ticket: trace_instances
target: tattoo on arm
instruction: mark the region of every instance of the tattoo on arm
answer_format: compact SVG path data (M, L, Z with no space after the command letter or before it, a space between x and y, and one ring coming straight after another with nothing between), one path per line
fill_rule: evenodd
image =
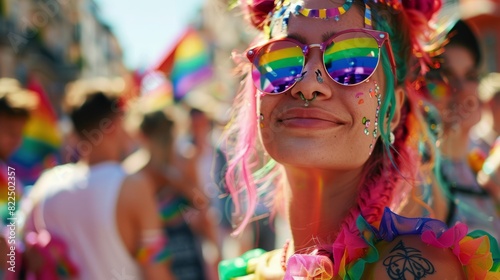
M410 247L406 247L401 240L391 251L389 256L384 260L383 264L386 268L388 276L393 280L407 280L406 276L413 276L410 279L420 280L428 275L433 274L435 271L434 267L430 261L423 257L421 251Z

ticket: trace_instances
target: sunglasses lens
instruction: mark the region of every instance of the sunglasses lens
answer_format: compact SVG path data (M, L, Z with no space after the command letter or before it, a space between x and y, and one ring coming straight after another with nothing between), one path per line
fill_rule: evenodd
M304 62L304 56L300 47L291 41L276 41L263 46L255 55L253 59L253 65L252 76L255 86L262 92L270 94L278 94L286 91L289 87L293 86L302 73Z
M373 73L378 65L379 57L379 49L378 42L371 35L361 32L351 32L337 36L325 49L324 58L325 68L332 79L343 85L355 85L367 80Z

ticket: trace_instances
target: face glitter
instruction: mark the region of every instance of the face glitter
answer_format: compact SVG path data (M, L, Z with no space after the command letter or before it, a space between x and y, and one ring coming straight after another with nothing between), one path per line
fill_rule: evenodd
M359 98L358 103L358 105L360 105L364 104L364 99L362 98L360 99L360 97L364 95L362 92L358 92L358 94L357 92L355 96L358 100Z
M380 87L379 87L377 82L375 80L374 85L375 83L375 89L373 90L374 94L374 95L377 99L377 104L375 118L373 134L373 138L372 142L369 147L370 151L369 154L371 155L373 148L378 136L378 122L380 110L381 102L381 94L379 93ZM371 96L372 89L370 89L370 94Z
M318 68L315 72L317 81L318 81L318 83L322 84L324 81L322 77L321 71Z
M370 125L371 121L370 123L370 120L365 117L363 117L362 122L363 125L365 125L364 134L368 136L369 136L370 132L369 134L369 129L368 129Z

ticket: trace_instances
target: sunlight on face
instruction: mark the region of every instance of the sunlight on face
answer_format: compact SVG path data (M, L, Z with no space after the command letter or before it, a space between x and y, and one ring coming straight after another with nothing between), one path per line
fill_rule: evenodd
M361 167L368 159L374 139L373 134L375 130L378 100L375 94L376 88L383 98L385 87L385 77L380 64L373 76L367 81L355 86L343 86L336 83L327 76L322 59L322 52L317 48L312 48L307 57L303 72L307 72L301 80L282 94L260 96L260 112L263 116L260 129L261 140L268 154L283 165L342 170ZM289 22L287 35L305 44L317 44L323 42L327 36L344 30L364 27L364 11L354 5L337 22L332 20L322 20L291 15ZM309 0L304 3L305 7L317 9L337 7L343 4L343 1ZM301 93L308 99L312 98L315 92L317 97L305 108ZM318 71L321 71L322 83L318 79Z

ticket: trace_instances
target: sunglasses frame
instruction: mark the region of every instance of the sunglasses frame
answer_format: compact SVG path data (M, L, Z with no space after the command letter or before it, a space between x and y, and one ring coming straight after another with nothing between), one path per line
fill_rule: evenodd
M330 79L339 85L346 86L355 86L367 81L374 74L380 63L381 51L382 46L386 45L388 52L395 84L397 80L396 69L396 65L390 42L389 34L387 32L364 28L350 29L339 32L335 34L324 42L317 44L306 44L291 38L286 37L273 39L262 44L247 49L246 54L247 59L252 63L252 73L255 69L254 59L261 49L273 43L281 41L288 41L300 47L304 56L304 61L302 67L304 69L306 62L308 53L313 48L319 48L322 53L322 63L325 71ZM343 84L333 79L326 69L324 58L324 53L326 48L335 38L348 33L354 33L354 32L367 34L376 40L379 50L377 64L374 71L365 79L363 81L353 84ZM296 79L291 85L281 92L264 92L262 93L276 95L284 92L296 85L296 83L301 81ZM255 85L255 80L254 85L260 92L259 86Z

